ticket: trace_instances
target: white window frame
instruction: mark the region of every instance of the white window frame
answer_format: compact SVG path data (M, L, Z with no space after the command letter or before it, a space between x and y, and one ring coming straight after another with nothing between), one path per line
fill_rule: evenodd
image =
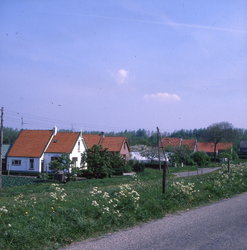
M12 159L12 165L19 166L21 166L21 160Z

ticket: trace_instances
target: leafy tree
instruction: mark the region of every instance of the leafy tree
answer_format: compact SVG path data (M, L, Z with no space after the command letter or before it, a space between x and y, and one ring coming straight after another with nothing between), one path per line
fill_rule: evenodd
M7 127L3 127L3 144L13 144L17 138L20 132L18 129L15 129Z
M140 154L142 157L146 157L147 158L153 162L155 158L156 160L158 157L158 148L155 146L150 146L142 145L140 149Z
M121 158L119 153L114 152L112 155L110 152L110 164L114 174L122 174L126 170L125 166L126 166L125 160L122 157Z
M204 152L196 151L198 152L194 152L191 157L192 157L193 161L196 163L197 163L198 166L207 165L211 160L209 156Z
M59 171L63 171L66 176L68 181L78 172L78 168L73 165L74 163L71 159L70 161L69 154L67 153L63 153L62 155L55 160L51 161L49 165L52 172L54 173L58 173Z
M186 145L184 146L178 146L173 148L173 152L175 153L169 155L168 158L173 167L175 163L184 163L188 165L189 165L193 164L190 159L191 152L188 146Z
M178 146L174 148L174 152L177 156L178 158L178 162L180 163L185 162L185 158L189 156L190 156L191 152L188 146L186 145L182 146Z
M219 123L215 123L209 126L206 130L204 134L204 139L209 142L213 142L214 144L214 162L216 162L216 147L218 143L224 139L227 141L231 141L233 138L233 125L227 122L221 122Z
M108 177L112 176L113 171L110 153L107 150L107 148L103 149L102 145L94 145L94 146L86 150L82 155L82 162L84 166L87 165L88 169L89 172L98 176L105 175Z

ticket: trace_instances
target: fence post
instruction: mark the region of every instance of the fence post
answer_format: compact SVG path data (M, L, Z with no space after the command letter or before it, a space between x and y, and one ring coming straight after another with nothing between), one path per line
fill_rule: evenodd
M230 162L228 157L228 183L230 180Z

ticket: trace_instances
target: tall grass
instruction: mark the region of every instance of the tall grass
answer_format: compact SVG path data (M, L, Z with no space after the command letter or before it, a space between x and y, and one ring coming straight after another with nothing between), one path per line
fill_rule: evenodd
M147 169L142 173L132 176L128 176L98 180L84 180L65 184L51 183L34 184L23 186L3 188L0 198L0 249L56 249L72 242L129 227L151 220L161 218L167 214L179 210L186 210L199 205L206 204L221 199L230 197L235 194L247 191L247 165L231 166L230 178L227 173L227 167L206 175L177 178L170 174L168 175L166 193L162 195L162 171Z

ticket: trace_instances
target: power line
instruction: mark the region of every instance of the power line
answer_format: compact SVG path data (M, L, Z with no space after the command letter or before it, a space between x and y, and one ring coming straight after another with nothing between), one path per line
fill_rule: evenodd
M98 125L93 124L89 124L76 122L72 121L66 121L58 119L55 119L44 117L33 115L28 114L10 110L6 110L5 109L6 113L5 118L7 124L9 122L8 121L20 124L20 120L21 118L25 119L25 123L24 124L28 126L32 125L50 129L51 128L56 124L62 128L66 127L67 129L71 129L71 124L73 124L73 128L75 131L83 129L85 131L99 130L100 131L104 130L121 131L127 130L128 131L135 130L133 131L140 129L140 127L125 129L118 127L104 125L96 124ZM155 128L147 128L144 130L149 130L153 132L155 132ZM160 130L165 131L165 128Z

